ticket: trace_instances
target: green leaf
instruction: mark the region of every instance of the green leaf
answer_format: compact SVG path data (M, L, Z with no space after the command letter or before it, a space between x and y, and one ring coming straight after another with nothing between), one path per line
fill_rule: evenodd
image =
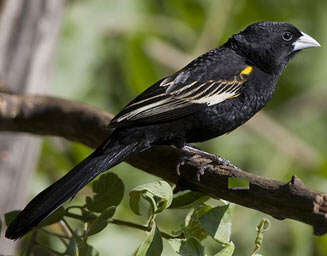
M187 238L194 237L200 241L206 238L208 235L206 231L202 226L199 221L199 218L207 212L212 209L212 207L207 205L203 204L191 210L188 214L185 219L185 226L184 233L186 237Z
M65 253L65 255L72 256L77 256L77 249L78 249L77 245L76 240L72 238L72 240L71 238L67 247L67 249Z
M194 237L201 241L207 237L208 235L212 236L215 240L220 242L224 244L230 242L231 226L231 213L229 205L220 206L213 208L210 206L203 204L190 211L185 220L185 224L184 233L187 238Z
M10 224L16 217L20 212L19 210L15 210L13 211L12 211L5 213L4 218L5 216L5 222L8 227Z
M226 247L221 250L221 251L214 255L217 256L232 256L235 248L235 246L233 242L230 242L230 243L226 245Z
M84 241L79 237L75 235L74 234L74 238L77 244L78 250L78 255L81 256L100 256L99 252L91 246Z
M187 190L188 191L183 191L176 194L175 194L172 202L169 208L176 208L181 209L190 208L205 202L206 201L210 198L210 197L200 192L195 191L191 191Z
M156 226L153 222L151 230L148 236L145 241L143 241L134 254L134 256L160 256L162 252L163 248L163 244L160 232Z
M173 250L177 253L179 252L181 245L181 243L184 241L181 239L168 239L168 241Z
M172 190L170 186L167 182L163 181L159 181L150 183L138 186L130 191L130 206L134 213L141 216L140 209L140 201L143 197L150 205L150 214L155 214L161 212L165 209L170 206L173 196Z
M124 185L120 178L116 174L112 173L102 175L97 181L93 182L93 192L96 194L92 197L86 197L86 206L90 211L97 212L101 212L107 208L111 206L118 206L123 198L124 192Z
M224 206L219 206L212 209L206 212L201 216L200 215L199 221L204 230L216 240L222 243L227 243L230 241L231 229L231 212L229 208L229 204Z
M204 255L204 249L203 247L198 240L192 237L190 237L190 238L186 240L178 239L169 239L168 241L176 253L180 255L187 256L191 256Z
M93 221L91 223L88 227L87 231L87 235L90 236L98 233L104 229L108 224L108 219L109 219L114 215L116 207L112 206L102 212L100 216L98 217Z
M178 252L177 253L183 256L204 256L204 248L197 239L196 239L192 237L183 242L182 240L181 246Z
M2 221L0 217L0 234L2 231Z
M65 214L65 210L64 207L61 207L59 208L43 221L41 222L39 226L42 227L46 226L59 222L63 218Z

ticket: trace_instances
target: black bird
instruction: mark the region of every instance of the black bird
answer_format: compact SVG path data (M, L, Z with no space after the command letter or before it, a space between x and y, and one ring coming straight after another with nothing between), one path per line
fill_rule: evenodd
M285 23L264 21L252 24L239 33L232 36L225 44L202 55L174 74L158 81L129 103L111 122L108 127L113 130L109 138L89 156L59 180L36 196L14 220L9 226L6 232L6 237L10 239L18 239L36 226L51 213L67 200L71 198L88 183L101 173L125 160L132 154L146 150L155 145L178 145L182 147L185 143L200 142L219 136L231 131L240 126L266 105L271 98L279 77L292 56L296 53L305 48L320 46L318 42L292 25Z

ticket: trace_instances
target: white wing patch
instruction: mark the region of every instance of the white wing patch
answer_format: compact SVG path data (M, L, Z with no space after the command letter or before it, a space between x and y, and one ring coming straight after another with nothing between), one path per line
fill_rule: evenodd
M178 76L172 81L168 79L163 80L159 86L163 87L167 87L166 93L159 94L139 101L127 106L124 110L128 111L129 107L134 109L120 116L116 121L119 122L126 120L135 120L160 114L170 111L189 106L193 104L206 104L209 106L215 105L233 97L237 97L240 93L241 85L247 81L250 74L254 69L250 66L246 66L240 73L239 75L235 75L233 80L210 80L206 82L200 83L198 81L194 81L188 84L176 84L176 80ZM159 99L153 102L157 97Z
M190 103L186 104L184 100L173 99L171 98L165 98L165 99L146 105L143 106L131 111L124 114L117 119L117 122L120 122L124 120L134 120L139 119L146 116L151 116L162 113L167 112L170 110L180 108Z

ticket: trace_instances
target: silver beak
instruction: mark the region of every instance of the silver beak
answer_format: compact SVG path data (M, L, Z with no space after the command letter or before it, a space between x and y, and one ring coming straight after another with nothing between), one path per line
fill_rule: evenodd
M320 47L320 45L315 39L308 35L303 32L301 32L302 34L302 36L297 39L293 44L293 51L296 51L301 50L307 48L316 47Z

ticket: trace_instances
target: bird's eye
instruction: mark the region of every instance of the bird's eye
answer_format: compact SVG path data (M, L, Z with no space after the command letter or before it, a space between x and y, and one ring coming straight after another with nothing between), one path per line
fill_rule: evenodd
M282 35L283 40L288 41L292 40L293 36L292 33L288 32L284 32Z

